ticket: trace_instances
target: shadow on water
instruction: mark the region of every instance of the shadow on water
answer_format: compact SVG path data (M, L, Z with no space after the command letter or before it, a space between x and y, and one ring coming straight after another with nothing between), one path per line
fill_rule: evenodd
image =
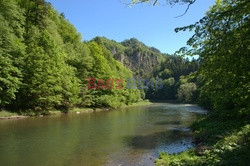
M179 125L182 123L179 121L163 121L159 122L156 122L155 125Z
M31 165L46 165L51 166L72 165L76 166L84 164L90 166L102 165L107 163L107 165L145 165L149 166L154 165L153 161L161 151L165 151L169 153L177 153L186 150L192 146L192 136L189 127L197 117L197 116L203 112L201 108L191 105L186 105L162 103L158 104L157 103L152 105L143 107L133 107L118 111L102 112L87 114L70 114L57 116L39 117L29 118L16 121L0 121L0 154L5 154L0 156L0 165L18 165L22 166Z
M180 129L176 128L177 129L168 130L161 132L157 132L152 134L146 135L145 135L125 136L123 139L124 143L128 146L134 149L145 149L149 150L154 149L161 145L166 144L168 144L174 141L179 140L186 138L190 138L191 137L191 133L187 131L184 131Z

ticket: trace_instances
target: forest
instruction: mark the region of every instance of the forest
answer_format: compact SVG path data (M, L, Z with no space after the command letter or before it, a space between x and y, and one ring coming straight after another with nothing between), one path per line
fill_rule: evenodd
M197 88L194 84L184 84L188 81L183 77L198 70L199 61L194 60L191 62L183 57L162 54L159 50L149 47L133 38L120 43L101 37L97 37L92 40L84 43L81 36L74 27L66 20L64 15L55 11L50 3L45 2L44 0L34 1L29 0L15 1L8 1L2 0L1 5L1 69L0 108L20 113L46 114L50 110L57 110L66 112L71 108L77 107L98 108L108 107L115 108L137 102L143 99L161 99L172 100L176 99L177 90L181 85L188 86L192 92ZM94 77L100 79L124 79L133 77L150 79L159 78L163 79L165 95L163 97L155 88L147 91L136 89L126 89L126 82L124 82L123 89L105 89L99 90L91 89L87 89L87 78ZM191 96L180 96L185 94L179 94L180 100L187 101L191 101Z
M119 42L102 37L97 37L89 41L84 41L81 35L71 23L66 19L64 14L56 11L51 4L43 0L0 0L0 112L8 111L17 113L21 115L47 115L51 111L66 112L74 108L118 108L145 100L177 101L181 103L196 103L210 110L208 115L194 123L192 127L199 147L177 155L170 155L163 152L156 161L156 165L247 165L245 161L249 160L250 116L250 31L250 3L246 0L217 0L203 18L191 25L174 29L177 33L181 31L193 31L194 35L187 41L187 46L182 48L173 55L162 53L156 48L148 46L134 38L129 39ZM96 78L104 80L113 79L124 79L122 89L113 88L87 89L87 78ZM162 89L152 88L141 89L137 88L127 88L127 78L156 80L162 79ZM195 1L171 1L167 3L195 3ZM191 59L186 57L199 55L198 59ZM133 1L133 5L146 2L142 1ZM158 1L150 1L153 5ZM117 81L112 83L119 86ZM197 149L202 151L197 153Z

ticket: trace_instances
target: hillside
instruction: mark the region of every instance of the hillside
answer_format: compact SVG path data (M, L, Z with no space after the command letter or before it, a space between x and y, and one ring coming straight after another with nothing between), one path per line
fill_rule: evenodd
M151 47L147 46L143 43L134 38L129 39L124 41L120 43L116 42L117 41L110 40L104 37L97 37L93 39L93 40L107 48L112 54L115 59L119 61L125 66L131 70L132 70L135 76L142 78L149 78L153 77L153 74L157 67L158 68L160 64L164 62L164 60L170 55L162 54L158 49Z
M105 81L108 79L125 79L133 76L131 71L125 67L118 61L114 59L112 54L106 48L94 41L83 43L82 38L73 25L66 20L63 15L54 10L51 4L41 0L13 0L9 1L5 0L1 0L0 3L0 55L0 109L5 109L18 112L33 112L36 114L45 113L49 110L57 109L67 111L68 109L76 106L81 107L117 107L130 104L140 100L140 91L125 88L117 90L118 83L113 81L110 83L115 87L102 88L103 86L96 82L94 84L101 90L93 89L87 89L87 78L94 77Z
M1 36L0 49L1 58L0 73L0 108L17 112L33 112L36 114L45 113L49 110L63 110L67 112L69 108L78 107L110 107L114 108L133 103L145 98L152 99L176 99L176 93L181 84L179 80L181 76L185 76L197 70L197 66L182 57L171 56L166 54L162 54L158 49L148 46L134 38L128 39L120 43L103 37L97 37L90 41L84 43L81 36L77 31L75 27L66 20L64 15L55 11L51 4L41 0L2 0L0 3ZM161 85L164 91L151 88L141 89L136 87L133 89L126 89L127 79L132 77L148 79L154 84L154 78L161 79ZM92 83L95 88L88 89ZM123 83L121 90L119 83ZM160 93L166 92L167 96Z

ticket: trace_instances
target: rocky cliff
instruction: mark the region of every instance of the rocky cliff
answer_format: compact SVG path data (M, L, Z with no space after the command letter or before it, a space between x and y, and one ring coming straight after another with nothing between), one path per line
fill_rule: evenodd
M135 76L138 77L145 77L149 78L153 76L153 73L165 59L166 59L167 55L161 53L158 49L151 47L146 46L146 45L134 38L129 39L124 41L120 43L117 42L103 37L96 37L94 40L99 44L103 45L105 47L111 52L115 59L119 60L123 65L132 70Z

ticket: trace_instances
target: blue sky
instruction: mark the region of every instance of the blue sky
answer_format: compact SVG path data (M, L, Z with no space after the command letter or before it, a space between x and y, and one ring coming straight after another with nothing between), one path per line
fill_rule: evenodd
M214 0L199 0L194 4L191 7L187 14L179 18L175 18L175 17L184 13L186 6L177 6L171 7L162 5L152 6L146 4L133 6L130 8L124 3L130 0L46 0L51 3L57 11L64 13L66 17L77 29L81 33L84 40L90 40L97 36L104 36L119 42L134 37L148 45L158 48L161 52L172 54L181 47L185 46L187 39L193 34L189 32L183 32L175 33L174 30L176 27L180 27L191 24L203 17L205 13L214 2Z

